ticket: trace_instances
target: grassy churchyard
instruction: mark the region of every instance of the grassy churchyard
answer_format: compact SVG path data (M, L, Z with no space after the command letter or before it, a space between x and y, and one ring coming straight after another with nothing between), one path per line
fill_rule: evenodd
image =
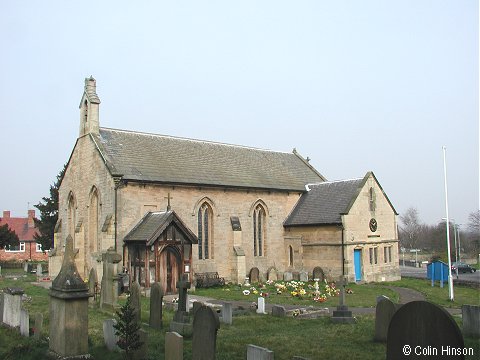
M428 280L404 279L399 282L361 285L349 284L346 299L347 303L350 307L373 308L357 316L357 323L353 325L341 324L333 324L328 316L323 316L316 319L303 319L291 316L277 317L270 315L258 315L253 311L245 311L243 315L234 316L232 325L221 324L217 337L217 359L245 359L247 343L274 350L276 360L290 360L294 356L301 356L311 359L385 359L386 344L374 342L375 323L374 310L377 295L386 295L396 302L400 301L398 295L391 287L402 287L414 289L424 294L427 300L448 308L460 308L462 304L480 305L479 289L455 286L455 303L448 302L448 287L440 288L437 283L433 289ZM280 304L290 309L311 306L333 310L338 303L339 298L334 287L321 284L320 292L326 296L311 296L315 289L313 283L304 284L276 282L267 284L253 284L249 287L227 285L221 288L199 289L191 294L220 300L244 302L247 306L252 303L263 293L267 304ZM32 284L36 279L34 275L24 275L22 271L15 280L4 269L3 276L0 280L0 288L13 287L23 288L27 296L22 305L29 311L31 328L36 313L43 313L44 321L41 340L23 337L16 331L0 326L0 359L46 359L48 340L49 298L47 289ZM96 308L89 308L89 352L96 359L123 359L122 354L107 351L103 340L103 321L113 317L111 313L104 312ZM148 359L164 359L165 334L173 317L174 311L165 308L163 314L163 330L154 330L147 325L149 317L149 299L142 296L142 328L148 332ZM465 337L465 346L474 349L474 356L466 359L477 359L480 352L480 340ZM184 359L191 359L192 339L184 339ZM454 316L461 329L461 318ZM121 297L120 303L125 303L125 297Z

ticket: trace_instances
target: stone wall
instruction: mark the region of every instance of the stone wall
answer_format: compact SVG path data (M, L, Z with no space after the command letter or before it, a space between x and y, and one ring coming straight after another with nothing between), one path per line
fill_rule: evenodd
M99 152L91 134L78 138L59 190L59 217L61 224L55 234L55 240L56 256L62 256L65 239L70 234L74 239L74 246L78 251L76 258L77 268L84 277L88 276L91 267L95 266L100 279L102 272L102 265L97 260L101 258L101 253L114 245L114 201L115 195L113 179L108 171L104 161ZM89 213L90 199L95 188L98 195L98 221L95 225L90 218ZM96 229L97 234L99 238L100 248L95 244L90 244L88 238L93 225ZM60 262L50 258L50 275L55 276L59 271ZM74 204L75 209L73 219L69 217L69 204L71 200Z
M220 275L228 280L237 279L235 275L237 265L234 247L234 236L236 236L235 245L240 244L245 253L247 274L252 267L258 267L261 273L265 274L272 265L282 271L287 265L284 247L284 237L283 222L299 198L300 193L294 193L267 191L222 189L216 188L172 186L130 183L120 189L118 193L118 207L124 210L118 213L118 240L122 241L125 235L134 227L147 211L165 211L167 203L166 198L170 192L171 200L171 207L192 231L196 234L198 223L197 215L200 206L205 202L209 204L213 212L213 246L210 250L211 258L198 260L198 246L193 246L193 268L195 272L218 271ZM253 256L253 221L252 212L257 203L262 203L266 211L266 237L264 249L264 256ZM239 218L242 230L238 232L233 232L230 217L235 215ZM123 246L119 242L118 247Z

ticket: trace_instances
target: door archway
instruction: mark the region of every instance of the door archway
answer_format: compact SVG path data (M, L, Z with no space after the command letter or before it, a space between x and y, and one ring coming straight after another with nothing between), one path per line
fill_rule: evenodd
M160 284L163 289L165 294L172 294L176 293L176 284L180 277L181 271L181 265L182 263L180 254L177 248L173 246L167 246L161 250L159 258L159 263L157 267L160 273L158 277Z

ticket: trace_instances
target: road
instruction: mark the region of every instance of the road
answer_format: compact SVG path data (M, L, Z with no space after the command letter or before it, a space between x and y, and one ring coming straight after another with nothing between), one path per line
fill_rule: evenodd
M402 277L426 278L427 270L426 268L417 268L406 266L400 266L401 272ZM458 280L462 281L473 282L480 284L480 271L475 271L477 272L471 273L458 274ZM455 283L457 279L456 274L452 273L453 278Z

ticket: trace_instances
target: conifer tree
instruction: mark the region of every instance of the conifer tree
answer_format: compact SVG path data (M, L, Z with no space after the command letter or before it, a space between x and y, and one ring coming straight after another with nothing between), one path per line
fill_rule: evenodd
M0 226L0 249L2 249L9 246L18 246L19 244L19 239L16 233L8 227L8 224L3 224L5 225Z
M135 311L136 311L131 305L131 300L129 295L125 304L121 307L119 311L115 311L118 318L117 323L113 325L114 329L116 330L115 333L119 338L117 344L121 349L125 351L125 359L131 359L133 354L132 353L143 345L143 342L140 341L140 337L138 333L140 327L136 320Z
M56 177L56 182L50 186L50 197L43 197L41 202L34 206L40 211L40 219L35 219L35 224L40 233L33 236L37 243L41 244L43 252L49 250L53 245L54 231L58 218L58 202L59 198L58 193L59 187L62 181L66 168L66 164Z

